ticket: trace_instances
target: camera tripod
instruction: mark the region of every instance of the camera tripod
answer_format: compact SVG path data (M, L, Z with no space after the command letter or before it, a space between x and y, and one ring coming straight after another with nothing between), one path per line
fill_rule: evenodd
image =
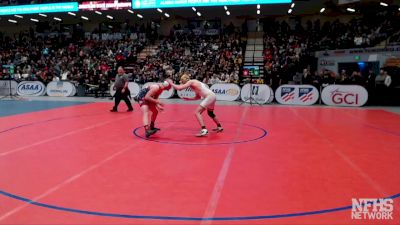
M253 82L253 78L251 75L249 78L249 82L247 84L251 85L250 86L248 94L248 99L244 101L241 103L239 104L249 103L251 105L255 104L258 105L263 105L257 101L253 96L258 95L259 89L259 87L258 86L254 86Z
M7 82L3 82L4 85L1 85L4 87L0 87L0 91L2 89L7 89L8 93L0 98L0 100L22 100L22 98L15 93L16 94L13 94L12 89L12 84L13 78L12 80L11 74ZM15 88L17 88L16 86Z

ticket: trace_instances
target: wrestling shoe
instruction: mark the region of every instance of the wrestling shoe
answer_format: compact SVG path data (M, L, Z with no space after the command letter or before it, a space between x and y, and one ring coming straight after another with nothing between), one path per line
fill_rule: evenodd
M161 130L160 128L154 127L150 129L154 130L157 131L157 132Z
M224 130L223 127L218 127L213 129L211 130L218 133L223 131Z
M203 129L195 136L199 137L206 136L208 134L208 130L207 129Z
M151 130L146 130L145 133L146 138L150 138L149 137L157 132L157 130L155 130L149 129Z

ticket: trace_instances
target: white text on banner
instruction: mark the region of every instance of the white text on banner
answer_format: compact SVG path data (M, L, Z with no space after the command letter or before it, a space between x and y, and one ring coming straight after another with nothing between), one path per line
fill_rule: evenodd
M18 84L17 91L18 95L23 96L43 96L46 92L46 87L42 82L36 81L23 81Z
M221 83L219 84L215 84L211 86L211 89L216 95L217 100L230 101L236 101L240 96L240 90L241 90L239 86L235 84L229 84Z
M47 85L47 89L46 91L48 96L61 97L63 97L74 96L76 92L76 88L75 87L72 83L64 81L52 81Z

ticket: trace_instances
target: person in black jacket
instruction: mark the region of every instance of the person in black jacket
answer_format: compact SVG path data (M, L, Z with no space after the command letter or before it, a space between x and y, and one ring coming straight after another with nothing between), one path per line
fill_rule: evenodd
M117 109L119 104L121 100L124 100L126 104L128 107L128 112L133 111L133 108L129 99L128 96L130 96L130 92L128 87L129 81L128 75L126 75L124 69L121 67L118 68L118 73L115 79L114 90L115 88L116 92L114 96L115 100L115 104L113 108L109 111L113 112L117 112L118 110Z
M97 83L98 87L95 91L95 96L96 98L99 97L99 91L101 95L103 97L105 97L106 92L108 88L109 82L105 75L101 74L100 73L100 78Z

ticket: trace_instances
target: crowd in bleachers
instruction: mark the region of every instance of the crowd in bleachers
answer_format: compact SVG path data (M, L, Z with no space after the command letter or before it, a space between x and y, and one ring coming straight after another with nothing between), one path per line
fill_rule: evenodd
M239 73L242 63L242 44L239 38L238 34L230 35L202 36L198 36L192 33L185 34L176 34L161 40L154 55L150 55L133 66L135 67L134 73L136 82L141 83L160 80L164 77L172 77L175 81L179 81L179 76L183 73L190 73L192 77L211 85L215 83L239 83Z
M44 36L32 31L22 32L16 38L3 37L0 46L0 64L5 65L12 65L14 69L4 68L0 71L0 79L12 78L18 81L27 80L37 80L46 84L52 81L67 80L79 85L86 85L88 89L93 85L97 85L105 80L109 83L115 76L117 68L121 66L126 67L132 81L142 83L159 81L168 76L179 82L179 75L185 72L189 73L194 77L210 85L222 82L231 83L238 83L242 60L242 43L238 34L230 31L230 35L215 35L211 36L203 35L198 36L193 33L181 34L174 34L152 43L145 37L153 36L151 29L139 28L135 29L124 29L125 34L121 40L101 40L98 35L94 34L84 37L67 37L57 30L47 31L47 33L58 33L58 36ZM143 58L138 58L138 54L146 47L151 45L155 47L154 54L150 54ZM117 31L122 33L122 29Z
M77 85L91 84L96 85L102 80L110 81L115 76L118 66L122 66L128 62L136 62L137 54L147 45L148 41L145 33L140 33L139 29L134 31L135 35L125 33L120 40L102 40L94 39L90 36L86 38L80 37L67 37L61 34L56 36L39 36L34 32L22 32L16 39L8 38L4 38L0 43L0 63L3 65L12 65L12 70L9 67L0 69L0 79L7 79L11 77L17 81L24 80L37 80L46 84L51 81L66 80L72 81Z
M194 33L195 27L174 26L169 36L159 38L155 24L129 26L125 23L120 26L101 30L110 34L122 33L120 38L103 41L98 27L91 35L85 35L81 29L68 30L71 36L64 36L60 26L54 30L44 32L29 30L11 38L0 34L0 64L14 66L12 71L7 68L0 69L0 80L12 77L17 80L37 80L47 83L54 80L69 80L78 85L109 83L115 75L118 66L126 67L132 81L142 83L159 81L170 76L178 83L181 73L188 72L192 77L211 85L217 83L239 83L244 62L243 56L246 43L239 29L231 24L222 27L218 22L202 29L214 29L219 32L211 35ZM395 22L398 16L381 13L372 18L368 17L355 18L346 23L335 20L321 24L319 20L306 22L303 27L299 21L296 26L291 26L287 23L270 20L264 20L264 82L274 89L283 84L291 83L298 84L311 84L318 87L328 84L358 84L368 87L375 86L377 80L383 72L350 70L339 73L325 70L318 71L314 52L320 50L346 48L371 47L388 40L398 40L400 25ZM137 55L150 46L153 50L142 58ZM60 34L55 36L37 35L45 32ZM385 78L383 83L387 86L393 84ZM246 30L245 25L241 30ZM390 72L385 77L390 76Z
M343 23L338 20L332 22L328 21L321 25L319 20L312 22L309 20L304 28L299 22L292 30L287 22L267 21L264 24L264 30L265 34L264 41L264 63L265 83L270 84L273 88L277 88L280 84L295 83L311 83L319 86L325 83L343 83L344 79L347 83L357 84L365 86L370 85L371 79L368 84L369 69L364 70L344 71L344 74L340 74L333 71L317 71L317 62L313 52L317 51L335 49L357 48L372 47L384 42L390 37L394 39L400 30L400 26L395 19L399 19L397 14L391 14L387 12L382 12L372 17L368 16L353 19L347 23ZM313 74L305 79L306 74ZM316 78L310 82L310 77Z

